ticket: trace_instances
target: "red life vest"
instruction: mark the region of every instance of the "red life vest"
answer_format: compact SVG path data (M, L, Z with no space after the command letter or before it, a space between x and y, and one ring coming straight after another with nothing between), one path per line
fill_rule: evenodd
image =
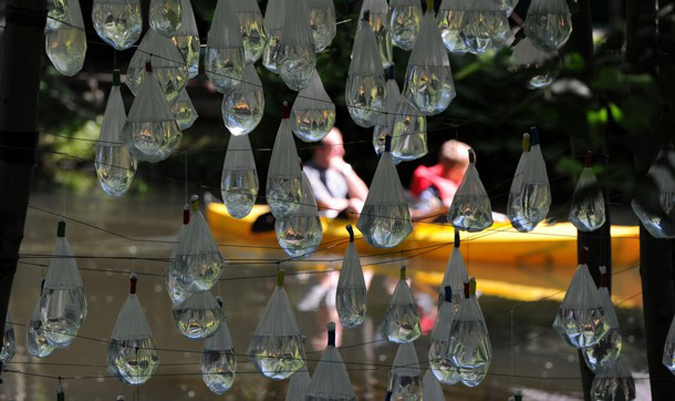
M459 184L442 176L443 166L438 164L430 167L421 165L416 168L411 181L410 190L413 196L418 197L427 189L433 186L438 192L440 194L441 200L452 199L454 196Z

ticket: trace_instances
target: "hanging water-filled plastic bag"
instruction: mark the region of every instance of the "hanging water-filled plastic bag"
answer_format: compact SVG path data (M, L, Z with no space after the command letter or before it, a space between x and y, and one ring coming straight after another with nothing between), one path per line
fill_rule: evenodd
M178 232L176 240L177 245L172 250L170 258L170 263L167 269L165 279L165 286L168 294L173 304L179 303L186 299L191 294L187 291L186 291L180 283L176 274L175 263L177 262L176 255L180 243L183 243L187 225L190 220L189 206L186 204L183 209L183 223Z
M285 401L305 400L311 379L306 365L304 365L301 369L291 376L285 399Z
M287 103L284 101L283 112L283 118L276 137L270 161L266 185L266 199L272 213L277 220L292 216L299 208L302 201L302 172L295 143L290 128L288 119L290 115Z
M16 344L15 335L9 312L8 312L4 323L2 337L2 350L0 353L0 368L4 369L10 362L13 358L16 352Z
M39 298L32 312L26 331L26 348L29 355L38 358L43 358L48 356L53 352L55 348L47 339L41 316L40 303ZM43 279L41 283L41 294L43 290L45 280Z
M45 48L47 55L55 69L63 75L71 77L78 73L82 69L84 62L87 49L87 40L79 0L69 0L67 9L62 19L63 22L54 22L54 30L47 30L45 37Z
M166 37L172 37L178 32L181 27L183 10L182 5L182 0L150 0L149 16L148 18L150 27Z
M174 115L179 128L182 131L191 127L199 116L185 88L180 93L171 108L172 112Z
M335 36L337 27L335 13L335 8L332 0L307 0L307 7L310 24L312 30L315 52L320 53L329 45Z
M548 66L552 59L559 57L558 52L545 52L534 46L529 38L525 38L519 42L513 49L511 62L516 70L521 69L531 71L531 77L528 82L529 88L534 89L549 86L553 81L558 72L556 69ZM558 62L558 70L560 67L560 62Z
M334 125L336 116L335 106L325 90L317 70L315 71L307 87L301 90L298 94L291 110L291 115L290 119L291 129L296 136L305 142L316 142L321 140L330 132Z
M311 254L317 250L322 240L322 226L316 202L311 185L304 172L302 172L302 189L301 204L293 214L282 219L275 219L275 232L279 244L290 257L297 258Z
M410 288L406 280L406 267L402 267L400 273L400 279L395 289L389 304L382 327L382 336L389 341L400 344L412 342L421 336L421 324L418 310Z
M263 17L258 4L257 0L235 0L234 3L238 15L245 55L246 63L254 63L260 58L267 43L267 37L263 23Z
M281 38L279 43L278 62L279 73L286 85L292 90L299 91L307 86L314 73L316 65L316 57L313 36L305 0L286 0L286 10Z
M226 93L233 90L242 77L245 65L245 53L239 20L233 3L229 0L218 0L211 23L207 39L207 46L204 58L204 68L208 77L220 93Z
M479 232L489 227L493 224L491 204L490 200L477 171L475 165L475 154L473 149L468 149L469 155L470 163L453 199L448 212L447 220L457 229L472 232Z
M591 390L591 396L593 401L632 401L636 399L636 390L634 380L631 371L625 365L622 359L618 359L609 370L602 370L597 373L592 381Z
M349 233L350 238L350 242L346 251L340 271L336 292L336 309L342 326L346 328L354 328L360 326L365 319L367 307L367 290L363 272L356 247L354 243L354 234L352 226L347 224L346 228Z
M181 54L172 41L150 28L146 33L129 63L125 83L135 96L138 96L145 77L147 77L146 64L151 61L153 75L156 77L169 104L174 102L185 87L188 79L188 68Z
M398 105L402 98L398 85L395 79L395 69L392 64L387 70L387 80L385 88L385 113L381 114L379 120L373 130L373 146L376 153L379 157L384 152L386 137L391 135L392 137L394 120L396 116L396 112Z
M460 250L460 236L459 232L455 227L454 247L451 255L448 261L439 293L439 307L441 306L443 301L445 298L445 288L449 286L452 290L452 302L455 313L459 311L459 306L463 297L464 291L464 285L468 280L468 276L464 260Z
M599 343L610 331L611 325L608 315L605 313L603 301L586 264L586 250L582 249L579 258L579 264L570 283L564 298L557 313L558 326L554 325L554 329L565 342L579 349L590 347Z
M352 50L352 56L345 91L345 95L348 111L355 123L364 128L368 128L377 124L385 109L386 87L385 77L377 47L377 43L369 22L369 13L365 12L363 17L359 22Z
M177 32L173 35L171 39L182 56L188 70L188 79L194 78L198 75L201 43L193 9L190 0L181 0L182 12L182 20L181 25Z
M67 17L71 0L47 0L47 8L48 12L46 22L45 30L45 34L52 32L60 26L64 22Z
M675 181L673 173L675 166L675 150L669 148L660 151L654 162L649 169L647 175L654 183L656 187L651 187L641 199L635 199L630 203L635 214L650 234L656 238L675 238ZM644 207L640 202L645 202L648 207Z
M328 336L328 344L321 357L312 375L305 400L310 401L356 401L356 399L350 378L339 352L336 348L335 337L335 322L329 322L327 326Z
M192 213L188 224L185 229L185 234L177 249L172 273L176 276L181 286L188 292L195 293L209 290L217 283L222 273L223 268L226 262L222 257L209 226L199 208L199 199L198 195L192 195L191 200Z
M131 385L139 385L147 382L155 372L159 364L159 355L157 351L152 331L148 323L136 293L137 279L133 273L130 280L130 292L118 315L107 349L107 370L124 384Z
M140 2L139 0L93 0L92 13L92 21L95 29L99 37L105 42L117 50L125 50L131 47L140 37L143 25Z
M391 138L387 137L385 145L385 150L380 159L361 213L356 225L363 235L369 245L379 248L392 248L398 245L412 232L413 228L409 209L405 200L405 195L390 152Z
M225 157L221 179L221 196L230 216L240 219L248 215L252 209L256 201L259 189L259 185L256 166L249 139L247 135L236 136L232 135L230 139Z
M437 24L439 28L445 48L450 52L456 54L465 54L468 50L462 37L463 19L467 11L467 4L462 0L443 0L439 8L437 16Z
M418 159L424 156L428 153L427 140L427 125L426 116L422 113L415 109L411 103L402 96L399 96L398 103L393 116L392 131L392 157L397 164L403 161L410 161Z
M119 197L127 191L134 177L137 166L136 160L122 139L122 131L126 122L126 115L120 89L120 70L113 70L113 83L104 114L99 140L96 145L95 168L99 183L104 192L114 197Z
M172 310L174 321L180 333L186 337L192 339L203 339L208 338L213 335L220 327L225 318L220 305L209 291L205 291L200 293L188 295L185 299L173 305Z
M532 230L542 221L546 218L551 205L551 192L547 174L546 165L540 147L538 133L536 127L530 127L530 134L523 135L523 152L517 167L509 194L507 206L507 214L514 228L520 232L528 232Z
M571 223L580 231L589 232L597 230L604 225L606 221L605 204L604 197L592 168L592 155L590 151L585 155L584 167L580 177L575 188L572 200L572 205L568 217Z
M264 113L265 101L262 84L256 70L254 64L250 63L245 66L243 74L241 79L230 92L224 93L221 109L222 116L225 127L234 135L245 135L253 131L258 125L261 120Z
M383 70L389 68L393 63L393 43L389 29L387 28L388 20L388 5L386 0L364 0L361 9L359 16L359 20L363 19L366 12L369 12L367 17L371 29L375 37L378 51L380 56Z
M395 44L402 49L408 51L412 49L415 42L420 31L423 17L423 11L419 0L391 0L389 5L388 22L388 29L391 34L392 39Z
M399 345L389 376L389 383L388 387L392 394L392 400L399 400L422 401L422 386L423 380L421 371L414 343L411 342Z
M210 390L216 394L221 395L230 389L235 379L237 364L236 356L226 319L223 312L221 311L222 318L221 325L214 335L207 339L204 344L203 353L201 359L201 371L203 380ZM222 300L218 297L218 302L222 308Z
M153 70L152 65L149 61L146 65L146 75L129 112L122 134L124 142L137 160L155 163L168 158L180 141L182 134Z
M598 289L603 305L604 313L609 320L610 330L598 343L591 347L588 347L581 350L586 364L594 373L598 373L602 370L610 370L614 364L619 359L622 348L622 339L618 320L607 285L607 274L605 266L600 266L601 278L601 284Z
M461 27L460 36L464 42L466 48L470 53L477 54L483 53L490 49L494 49L499 50L504 44L511 34L507 17L496 1L492 0L478 0L462 3L459 7L463 12Z
M476 387L483 381L491 364L492 350L488 330L479 304L476 298L476 283L473 277L465 284L464 297L460 305L459 311L452 322L450 330L449 350L454 364L459 370L460 381L467 387Z
M279 74L279 47L285 18L286 8L286 0L270 0L267 6L264 21L264 26L267 37L267 44L263 50L262 61L263 65L270 71Z
M429 362L429 369L440 382L447 385L453 385L459 382L459 370L453 361L449 346L450 344L450 336L452 323L455 317L455 308L454 306L455 298L462 299L454 293L450 285L443 287L443 298L430 338L428 354Z
M87 314L87 303L84 291L83 284L75 258L65 234L66 223L60 220L57 231L57 239L49 266L40 300L40 314L45 335L50 344L56 348L67 348L75 338Z
M447 52L444 46L441 34L435 20L433 6L433 1L429 0L430 4L426 12L419 35L412 50L408 63L403 94L420 112L426 115L435 115L444 111L456 95L452 72Z
M426 401L446 401L441 384L429 368L425 374L423 380L423 395L422 399Z
M558 50L563 47L570 37L573 29L572 25L571 16L566 0L533 0L530 5L525 20L524 32L534 45L540 49L547 52L553 52Z
M282 380L290 377L303 367L305 355L303 340L286 292L283 287L284 275L284 269L279 269L277 275L277 285L263 313L262 317L255 330L248 348L248 355L257 370L267 377L274 380Z

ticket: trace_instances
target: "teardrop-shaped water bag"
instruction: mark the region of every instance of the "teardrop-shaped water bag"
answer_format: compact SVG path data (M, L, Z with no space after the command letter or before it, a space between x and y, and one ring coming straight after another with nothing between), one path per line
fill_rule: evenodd
M282 31L285 18L286 8L286 0L269 0L265 14L264 23L265 30L267 37L267 44L263 51L262 62L266 69L274 73L279 73L279 49Z
M2 350L0 353L0 363L4 367L8 365L11 361L15 355L16 351L16 341L13 326L10 322L10 317L9 312L3 327L2 338Z
M452 291L452 299L453 307L455 312L459 311L459 306L464 294L464 283L468 281L468 276L464 260L460 250L460 238L459 231L455 228L455 240L452 253L448 261L439 293L439 308L445 298L445 288L449 286Z
M528 83L529 89L535 89L548 86L551 84L561 68L560 61L554 63L551 60L559 57L558 52L546 52L534 46L532 42L528 37L519 42L513 49L511 60L515 70L524 70L528 71L531 77Z
M149 21L150 27L165 37L172 37L178 32L182 24L182 12L183 14L182 0L150 0L149 17Z
M94 0L92 8L92 22L97 33L100 38L117 50L125 50L131 47L140 37L143 23L141 13L140 0Z
M298 209L302 201L302 171L299 162L298 155L294 140L288 122L288 118L283 118L276 137L270 161L266 185L266 199L272 213L276 219L282 219L293 215Z
M65 222L60 221L58 226L56 243L47 273L40 301L40 314L47 339L51 345L57 348L67 348L75 338L87 314L87 304L83 286L76 260L65 234Z
M280 219L275 219L275 231L279 244L289 256L296 258L311 254L317 250L322 240L322 227L316 202L310 182L304 172L302 174L302 189L301 204L297 210L290 216Z
M190 220L190 210L189 205L186 204L183 208L183 221L177 234L176 239L176 243L171 252L169 265L167 267L165 278L165 287L170 299L173 304L179 303L186 299L190 294L181 284L178 278L178 273L176 269L177 263L176 255L180 244L184 239L186 228Z
M647 174L648 178L655 184L655 187L650 188L645 195L640 200L636 199L632 201L631 205L635 214L650 234L656 238L675 238L675 179L672 172L675 167L675 150L669 148L660 151ZM645 208L640 202L651 202Z
M401 96L397 106L393 119L391 153L395 162L410 161L418 159L425 156L428 152L427 141L427 123L426 116L417 110L405 99Z
M437 24L441 34L444 45L448 52L456 54L463 54L468 51L462 37L462 30L464 25L463 20L467 12L468 5L463 0L443 0L440 6L437 16Z
M55 347L48 341L41 317L40 308L40 301L38 300L32 312L26 331L26 349L29 355L36 358L43 358L49 356L54 351Z
M314 73L316 65L316 59L313 36L307 9L307 4L305 0L286 0L286 10L279 48L278 60L279 73L286 84L291 90L299 91L307 86Z
M325 90L317 70L315 72L307 87L301 90L298 94L292 107L290 119L291 129L296 136L305 142L317 142L324 138L331 130L334 126L336 115L335 106Z
M156 163L169 157L180 141L182 134L158 81L154 73L150 72L145 77L129 112L122 134L123 140L136 159L140 161L145 161ZM148 64L148 69L153 70Z
M309 384L311 379L306 365L304 365L301 369L291 376L285 399L285 401L306 400L307 392L309 388Z
M355 401L356 399L350 378L339 351L335 348L335 323L331 322L327 324L328 334L328 344L321 357L312 375L305 400L308 401L324 401L328 400L345 401Z
M606 286L601 286L598 291L603 304L604 312L609 321L610 330L598 343L593 346L582 349L582 353L587 366L594 372L597 373L603 370L609 370L620 357L623 343L618 320L609 292ZM602 281L606 283L606 267L600 266L603 277Z
M594 378L591 387L591 393L593 401L617 401L619 400L632 401L636 399L636 390L634 380L631 371L625 365L620 358L611 369L600 371Z
M373 130L373 146L376 153L379 157L384 152L385 148L386 137L393 135L393 128L398 106L401 100L404 100L400 94L400 90L394 76L394 67L390 66L387 73L385 104L385 113L381 114L379 119ZM398 161L394 158L395 163ZM393 137L392 142L393 145Z
M335 8L332 0L307 0L308 14L313 37L315 51L318 53L322 52L332 41L336 34L337 27L335 13Z
M569 214L569 220L579 231L589 232L597 230L605 224L606 220L606 211L604 197L600 188L594 172L591 167L592 163L590 153L586 155L585 166L578 181L573 195L571 208Z
M348 225L347 229L350 235L350 242L344 257L340 273L336 291L336 309L341 323L344 328L352 328L359 327L363 322L365 318L367 309L367 290L363 272L356 247L353 241L354 235L352 227Z
M352 57L345 90L345 96L348 110L355 123L364 128L368 128L376 125L385 110L386 86L384 72L381 67L381 63L374 34L367 19L362 19L357 30L352 51Z
M257 370L267 377L274 380L282 380L290 377L304 365L305 354L302 336L299 330L295 315L292 310L289 299L283 287L283 281L284 273L283 269L279 269L276 287L253 334L247 353Z
M535 46L546 52L553 52L558 50L563 47L570 37L572 32L572 28L571 13L565 0L533 0L528 10L524 29L525 33Z
M139 96L140 89L148 73L146 69L147 61L152 63L152 72L158 81L167 100L171 104L176 100L188 81L188 68L181 54L172 41L150 28L146 33L129 63L126 76L126 84L135 96Z
M449 105L456 95L452 72L447 52L443 44L442 37L434 17L433 10L427 12L424 18L418 39L415 43L408 63L403 94L420 112L426 115L434 115L443 112Z
M393 63L393 43L389 29L387 28L388 22L388 5L386 0L364 0L361 9L358 19L362 20L366 11L369 13L368 20L372 31L375 37L378 51L380 56L383 69L389 68Z
M213 335L220 327L225 318L220 306L209 290L204 292L190 295L180 302L174 304L172 310L175 324L181 334L190 339L196 340L208 338Z
M446 401L441 384L432 372L431 370L427 370L424 376L423 381L423 400L428 401Z
M421 335L421 329L419 313L411 290L406 281L405 271L406 267L401 268L401 277L390 300L382 327L382 333L384 338L391 342L402 344L414 341Z
M201 359L201 371L203 380L210 390L216 394L221 395L230 389L233 384L236 375L237 363L235 351L226 320L223 319L222 324L218 331L211 337L205 341L203 353Z
M465 3L466 7L461 7L465 10L463 15L460 36L464 42L466 49L473 54L480 54L492 49L499 50L504 44L511 34L508 20L504 12L500 8L498 3L493 0L478 0Z
M119 85L113 85L104 114L99 140L96 145L95 168L99 183L104 192L114 197L119 197L127 191L134 177L137 166L136 160L122 139L122 131L126 122L126 115ZM119 78L119 71L115 70L114 74Z
M84 62L87 49L87 41L79 0L69 0L67 10L62 19L63 23L59 22L55 24L55 29L48 31L45 36L45 50L52 64L57 71L63 75L71 77L78 73L82 69Z
M388 26L393 42L402 49L408 51L412 49L415 42L420 31L423 15L420 0L392 0L389 5Z
M238 15L245 54L246 63L254 63L260 58L267 43L267 35L264 28L263 19L257 0L236 0L234 3Z
M489 227L493 224L491 204L490 200L477 171L475 165L475 155L472 149L469 150L470 159L470 163L449 208L447 220L457 229L472 232L479 232Z
M229 214L233 217L240 219L248 215L252 209L256 201L259 190L259 184L256 167L248 135L231 136L226 154L221 179L221 194L225 205Z
M223 94L233 90L241 79L245 65L245 53L238 15L231 0L218 0L207 39L207 46L204 58L204 68L207 75L218 91Z
M188 70L188 79L194 78L198 75L201 43L193 9L190 0L181 0L182 12L182 20L181 25L177 32L173 35L171 39L182 56Z
M226 128L234 135L245 135L253 131L258 125L261 120L264 113L265 101L262 84L259 77L254 64L246 64L241 80L235 86L233 90L224 94L221 109L222 118Z
M401 400L422 401L422 385L423 379L414 343L411 342L399 345L389 376L389 389L392 393L392 400Z
M199 116L185 88L180 93L178 97L171 107L171 110L175 117L179 128L182 131L191 127Z
M136 278L132 274L131 283L131 290L117 318L107 349L107 370L124 384L131 385L139 385L148 381L155 372L159 364L159 355L157 351L152 331L148 323L136 293Z
M454 385L460 381L459 370L453 360L453 356L450 350L450 334L452 323L455 317L455 310L453 300L456 298L463 299L454 294L450 286L446 286L443 291L444 295L430 338L428 354L430 370L441 383L448 385Z

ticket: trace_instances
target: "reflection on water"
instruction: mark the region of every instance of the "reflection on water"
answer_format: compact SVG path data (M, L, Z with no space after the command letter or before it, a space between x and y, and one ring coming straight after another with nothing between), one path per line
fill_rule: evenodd
M172 240L182 216L183 197L177 190L156 198L125 198L113 200L97 192L86 196L68 195L66 211L68 216L138 239L133 242L72 222L69 226L69 239L80 266L90 313L79 333L80 337L66 350L58 350L42 361L31 357L26 352L25 328L16 326L17 354L8 369L62 377L84 376L80 380L65 379L67 400L108 401L123 393L128 401L133 399L132 389L121 385L106 372L106 346L118 313L128 293L128 275L115 272L127 272L134 268L139 274L138 293L155 336L161 360L155 376L140 388L137 400L283 400L288 381L272 381L259 374L244 355L251 336L275 285L276 264L242 264L242 259L286 259L283 250L221 247L221 253L233 263L225 268L222 282L213 290L224 298L224 307L238 360L236 379L231 389L222 397L211 393L199 376L203 341L191 341L180 335L174 326L170 303L163 285L167 261L155 260L135 261L99 258L122 255L168 259L172 247L170 243L144 242L140 239ZM447 397L456 400L505 400L515 388L525 389L525 399L575 400L580 398L581 384L579 380L549 380L555 377L574 377L580 373L577 351L564 345L550 327L559 303L549 301L530 304L485 294L479 299L492 340L493 360L489 374L480 386L470 389L460 385L443 388ZM337 341L359 400L384 400L389 371L398 346L382 340L379 331L392 292L398 280L400 265L363 266L368 286L368 313L361 327L344 330L337 324ZM285 287L296 311L301 331L308 337L305 345L310 373L314 368L326 343L324 326L330 321L339 322L334 303L338 273L302 273L302 268L313 271L340 268L336 263L321 265L306 262L288 266ZM428 336L436 316L436 302L441 275L421 274L431 269L442 272L446 263L413 259L407 265L425 336L414 342L423 372L427 367ZM55 217L30 209L22 252L25 262L45 264L49 259L28 256L50 254L54 239ZM38 298L42 268L31 265L19 265L10 307L14 321L26 325ZM52 399L57 381L5 372L0 390L0 400L37 401ZM646 372L641 311L617 309L624 339L623 358L634 372ZM31 205L60 212L59 196L38 194L31 197ZM468 273L485 279L500 280L508 275L508 268L497 274L468 262ZM638 399L648 400L648 381L636 380ZM636 276L626 273L613 277L617 289ZM329 253L321 252L314 258L326 259L343 257L344 248ZM553 288L565 287L566 283L556 283ZM51 364L72 364L64 367Z

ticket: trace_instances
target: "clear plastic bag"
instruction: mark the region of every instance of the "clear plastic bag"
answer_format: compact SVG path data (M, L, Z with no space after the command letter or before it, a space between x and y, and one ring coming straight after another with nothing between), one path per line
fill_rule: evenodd
M541 50L534 46L529 38L524 38L513 49L511 62L516 69L526 69L530 70L532 76L529 81L529 85L531 89L545 87L551 84L557 73L555 69L547 67L546 64L550 63L552 59L559 57L558 52L546 52Z
M625 365L621 359L618 359L611 369L598 372L594 377L591 388L592 401L632 401L636 399L636 390L634 380L631 371Z
M294 258L299 258L311 254L317 250L322 240L322 226L316 202L311 185L304 172L302 172L302 189L301 204L295 212L290 216L275 220L275 231L278 242L281 248L290 256Z
M78 73L82 69L84 62L87 49L87 40L79 0L69 0L63 16L60 21L52 20L52 29L48 26L46 31L45 42L45 48L47 55L55 69L63 75L71 77Z
M356 247L354 244L354 234L352 226L347 224L346 228L350 236L350 242L344 257L338 281L336 293L336 309L342 326L346 328L352 328L359 327L363 322L365 318L367 309L367 290L363 272Z
M263 65L270 71L277 74L279 73L279 49L282 31L285 18L286 8L286 0L269 0L264 19L264 27L268 39L267 44L263 50Z
M278 269L277 285L252 336L248 349L248 356L258 371L268 378L275 380L287 379L303 367L305 354L302 335L300 333L296 318L291 307L288 297L283 287L284 269Z
M242 77L245 65L245 54L239 19L233 3L229 0L218 0L211 23L207 39L207 46L204 58L204 68L208 77L220 93L226 93L233 90Z
M422 401L422 387L423 379L414 343L411 342L399 345L389 376L389 389L392 393L392 400Z
M378 50L380 56L383 70L393 65L393 42L388 27L387 29L388 19L388 5L386 0L364 0L361 9L358 19L362 20L366 11L369 13L368 18L369 23L375 37Z
M443 393L443 390L441 384L431 370L427 370L424 376L423 381L423 395L422 399L426 401L445 401L446 399Z
M285 401L305 400L311 379L306 365L303 365L303 367L291 376L285 399Z
M65 229L66 225L64 221L59 221L57 232L57 240L49 266L40 300L40 315L46 337L50 344L56 348L67 348L75 338L86 316L88 311L84 288L75 257L65 235Z
M126 115L120 89L119 80L120 74L119 70L113 70L113 83L104 114L99 140L96 145L95 168L100 186L109 195L116 197L123 195L128 189L134 177L137 166L136 160L122 140L122 131L126 122Z
M181 131L188 129L192 126L198 117L198 114L185 88L180 93L178 97L172 105L171 109L176 119L178 126Z
M139 385L148 381L155 372L159 364L159 355L157 351L152 331L148 323L136 293L137 278L132 273L130 292L117 318L107 349L107 371L119 379L123 384L132 385Z
M345 91L345 97L349 113L355 123L364 128L368 128L377 124L385 110L386 86L384 72L382 68L376 40L369 22L369 13L365 13L359 23L352 50L352 56Z
M411 290L406 280L406 267L402 267L400 278L389 303L382 327L382 334L384 338L391 342L402 344L412 342L421 336L421 324L418 309Z
M221 395L230 389L235 379L237 367L237 361L234 347L224 313L221 311L222 318L221 325L214 335L207 339L204 344L203 353L201 359L201 371L203 380L210 390L216 394ZM219 299L219 304L223 301Z
M289 125L290 112L286 103L284 103L283 111L284 115L276 137L270 161L266 185L266 199L272 213L276 219L282 219L293 215L299 208L302 201L302 172L295 143Z
M150 27L165 37L172 37L178 32L181 27L183 10L182 5L182 0L150 0L149 16L148 18Z
M265 103L265 99L263 91L263 87L254 64L250 63L245 66L241 80L235 86L233 90L224 94L221 109L222 116L225 127L234 135L246 135L253 131L259 124L264 113Z
M238 14L246 60L247 63L255 63L261 56L268 40L263 23L263 17L258 4L257 0L235 0L234 3Z
M675 238L675 178L673 174L675 167L675 150L670 148L660 151L654 162L649 169L647 175L654 183L656 187L647 194L652 202L650 203L651 208L644 208L637 199L632 201L631 205L635 214L649 233L656 238Z
M491 204L490 199L483 185L475 166L475 154L473 149L469 149L469 155L470 163L449 208L447 220L457 229L472 232L478 232L490 227L493 223Z
M420 30L423 17L423 11L419 0L391 0L389 5L388 22L388 28L391 34L392 39L395 44L402 49L408 51L412 49Z
M67 17L69 9L70 0L47 0L47 9L48 11L45 29L45 34L52 32L60 26Z
M178 232L176 239L177 245L172 250L170 258L170 263L167 269L165 279L165 288L173 304L180 303L191 294L184 289L180 283L176 274L175 264L177 263L176 254L180 243L183 242L187 226L190 220L189 206L186 204L183 209L183 223Z
M426 116L417 110L402 96L400 95L393 119L392 128L392 157L396 163L415 160L425 156L428 152L427 141L427 125Z
M157 78L153 72L152 65L149 61L146 65L146 75L129 112L122 134L123 140L137 160L155 163L163 160L169 157L180 141L182 134L159 83Z
M444 111L456 95L452 72L447 52L444 46L441 34L435 20L433 9L426 11L420 32L414 46L408 63L403 94L420 112L426 115L435 115Z
M156 77L169 104L175 102L181 92L185 88L188 78L188 68L181 54L172 41L150 28L146 33L129 63L126 75L126 86L138 97L145 78L148 74L146 67L147 61L152 63L152 74Z
M546 52L551 52L556 51L563 47L571 36L572 28L571 14L565 0L532 0L526 16L524 29L525 33L535 46Z
M117 50L125 50L131 47L140 37L143 23L141 12L140 0L93 0L92 13L92 21L95 29L99 37L105 42Z
M312 375L307 392L306 401L356 401L353 387L339 351L335 348L335 323L329 322L327 326L328 336L328 344L321 357Z
M394 121L399 103L402 99L399 88L394 76L395 70L393 65L387 69L387 78L385 90L385 113L381 114L379 120L373 130L373 146L376 153L379 157L384 152L386 137L393 135L393 129ZM395 164L397 161L393 156Z
M181 334L190 339L198 340L208 338L215 334L219 329L225 318L220 305L209 291L195 294L189 294L184 300L173 304L172 311L176 326Z
M440 6L437 16L437 24L439 28L445 48L450 52L456 54L465 54L468 50L461 34L464 24L463 19L467 11L467 5L465 0L443 0Z
M43 358L49 356L54 351L55 347L48 341L41 316L40 301L39 298L32 312L26 331L26 350L29 355L36 358ZM43 278L41 285L43 288L45 280Z
M310 24L312 31L315 51L318 53L323 51L331 42L335 36L337 29L335 13L335 8L332 0L307 0L307 7Z
M228 144L228 148L225 157L221 179L221 192L224 204L231 216L240 219L248 215L252 209L256 201L259 190L259 184L255 162L248 135L236 136L232 135Z
M10 323L11 319L8 311L3 328L2 341L2 350L0 353L0 364L3 369L9 364L15 355L16 351L16 344L15 335L13 327L14 326Z
M605 201L597 180L595 174L592 169L592 156L589 151L585 156L584 168L578 181L573 195L572 204L569 214L569 220L579 231L589 232L597 230L605 224L606 220Z
M439 307L441 306L445 297L445 288L449 286L452 290L452 302L455 313L458 312L460 303L463 298L464 290L464 285L468 280L468 275L463 257L460 250L460 236L459 232L455 227L454 247L451 255L448 261L439 293Z
M475 1L464 2L464 7L460 7L463 13L460 36L464 42L467 50L474 54L479 54L491 49L499 50L504 44L511 34L508 20L503 10L502 11L497 1L491 0L477 0Z
M390 144L390 136L386 140L385 151L379 161L363 208L356 225L363 235L369 245L379 248L393 248L400 244L413 230L411 218L401 183L389 150Z
M315 71L316 63L315 47L308 12L306 0L286 0L286 12L279 44L278 61L279 74L290 90L299 91L307 86Z
M326 92L320 78L318 71L315 71L307 87L301 90L298 94L291 110L291 117L290 119L291 129L296 136L305 142L316 142L321 140L330 132L334 125L336 117L335 105Z
M459 383L459 370L453 361L449 346L450 344L450 330L456 313L454 305L455 299L463 299L458 294L453 297L453 291L450 285L443 287L443 297L433 329L430 336L428 355L430 372L442 383L448 385L453 385Z
M201 43L193 9L190 0L181 0L182 12L182 20L181 25L176 33L171 39L182 56L188 70L188 79L194 78L198 75Z
M551 192L546 169L546 165L541 152L538 135L536 127L530 127L531 135L525 134L523 138L523 152L517 167L509 194L507 206L507 214L514 228L520 232L528 232L532 230L542 221L546 218L551 205Z

